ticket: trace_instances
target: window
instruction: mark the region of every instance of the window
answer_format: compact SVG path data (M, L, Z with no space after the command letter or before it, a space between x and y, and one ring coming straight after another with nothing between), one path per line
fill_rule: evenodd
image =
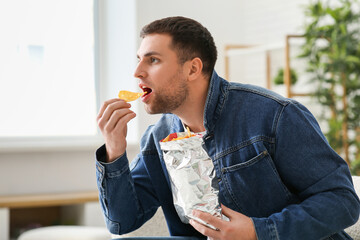
M96 121L96 101L94 48L94 2L90 0L31 0L0 0L0 29L1 33L0 46L0 138L31 137L95 136L97 132Z

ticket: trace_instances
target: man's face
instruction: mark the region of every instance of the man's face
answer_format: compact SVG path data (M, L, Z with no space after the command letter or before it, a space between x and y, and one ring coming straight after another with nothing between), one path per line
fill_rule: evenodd
M178 63L178 58L176 52L170 48L171 42L171 38L169 35L161 34L149 34L142 41L137 54L139 62L134 74L134 76L140 80L139 86L147 93L142 97L142 101L144 102L146 111L151 114L162 113L170 113L176 111L184 102L187 97L188 93L187 78L183 71L183 66Z

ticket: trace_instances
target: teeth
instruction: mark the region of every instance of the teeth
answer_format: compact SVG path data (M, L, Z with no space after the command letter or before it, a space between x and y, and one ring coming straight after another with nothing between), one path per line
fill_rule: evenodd
M145 92L149 92L147 91L151 88L145 86L141 86L141 89Z

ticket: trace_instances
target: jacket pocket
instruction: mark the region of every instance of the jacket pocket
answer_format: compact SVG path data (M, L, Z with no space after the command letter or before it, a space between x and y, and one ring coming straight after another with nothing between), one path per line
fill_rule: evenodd
M223 184L230 196L232 200L243 213L249 216L258 217L266 217L275 212L281 211L286 205L288 205L291 198L291 194L284 185L267 150L265 150L252 158L243 162L229 166L224 166L222 169L222 176ZM235 158L241 158L238 156L239 152L226 155L227 158L234 158L232 159L224 162L236 162Z

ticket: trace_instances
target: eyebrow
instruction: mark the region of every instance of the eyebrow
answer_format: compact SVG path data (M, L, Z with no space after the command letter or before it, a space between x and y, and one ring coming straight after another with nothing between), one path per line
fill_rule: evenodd
M160 55L161 57L161 54L155 51L151 51L146 53L145 52L144 57L147 57L155 55ZM140 57L137 53L137 58L141 58Z

